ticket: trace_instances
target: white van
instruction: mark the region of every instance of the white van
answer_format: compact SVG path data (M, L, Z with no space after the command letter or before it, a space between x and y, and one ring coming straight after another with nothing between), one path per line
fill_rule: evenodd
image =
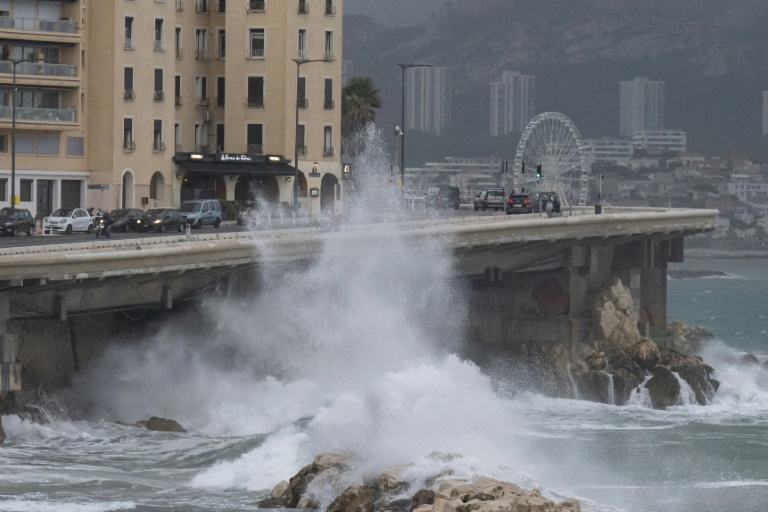
M220 226L222 218L222 208L219 199L202 199L200 200L189 200L183 202L179 210L185 222L196 228L201 228L205 225L213 225L216 229Z

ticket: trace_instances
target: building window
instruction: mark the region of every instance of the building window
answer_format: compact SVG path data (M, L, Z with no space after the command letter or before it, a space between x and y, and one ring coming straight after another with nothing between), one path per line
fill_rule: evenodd
M307 0L299 0L298 9L298 13L301 14L308 14L309 12L309 6L307 2Z
M208 136L207 125L203 124L195 124L194 130L195 144L195 152L206 153L208 152Z
M334 151L332 133L332 126L324 126L323 156L334 156Z
M32 202L32 190L33 180L29 179L20 179L20 187L19 191L20 201L27 202Z
M225 124L216 124L216 147L218 152L225 152Z
M157 67L154 71L154 102L161 102L165 100L164 89L164 74L163 69Z
M174 85L175 107L181 107L183 103L181 93L181 75L175 75L174 80Z
M247 153L262 154L263 152L263 124L247 124Z
M305 125L301 123L298 127L296 141L297 147L297 151L299 155L307 155L307 148L305 144Z
M201 76L195 77L196 104L196 106L205 107L209 106L209 103L207 91L207 77Z
M182 45L182 27L175 27L175 55L177 60L181 60L183 56Z
M134 17L126 16L124 20L124 39L125 37L124 45L125 50L132 50L135 48L134 43Z
M216 108L224 108L225 104L225 77L217 77L217 87Z
M0 153L7 153L8 151L8 136L4 134L0 134Z
M16 154L25 154L30 155L34 154L34 136L31 134L18 134L17 132L15 141L16 147Z
M333 60L334 57L333 52L333 31L325 31L325 60Z
M164 19L155 19L154 34L154 52L165 52L164 34Z
M208 38L207 29L196 29L195 44L195 58L198 60L203 60L207 59L207 50L208 46L207 41Z
M327 77L324 81L324 110L330 110L334 109L333 90L333 79Z
M59 135L37 135L37 155L55 156L59 154Z
M166 148L163 140L162 131L162 120L156 118L153 123L153 151L158 152L165 151Z
M251 59L263 59L265 56L265 34L264 29L250 29L249 33L250 35L249 39L250 43L249 51Z
M67 157L84 157L84 137L80 136L67 136Z
M264 108L264 77L248 77L247 88L247 95L246 104L247 108Z
M224 14L222 13L226 13L226 0L219 0L218 3L218 12Z
M204 14L209 12L209 4L208 0L196 0L196 13L200 14Z
M126 151L131 151L135 150L135 144L133 136L133 118L124 118L123 139L123 149Z
M336 9L334 5L333 4L333 0L325 0L325 15L328 16L332 16L336 14Z
M218 58L222 60L225 59L226 53L226 35L225 30L221 29L218 32L218 45L219 47Z
M8 199L7 196L7 188L8 180L4 178L0 178L0 201L5 201Z
M254 13L264 13L266 10L266 0L248 0L248 8L249 12Z
M298 29L298 59L306 59L306 29Z
M306 95L306 77L299 77L298 81L297 98L298 108L308 108L308 101Z

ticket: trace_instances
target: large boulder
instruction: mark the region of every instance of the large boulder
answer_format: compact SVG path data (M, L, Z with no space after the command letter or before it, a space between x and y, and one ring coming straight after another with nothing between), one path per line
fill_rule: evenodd
M271 498L258 505L266 507L282 506L290 508L296 508L311 482L324 472L332 468L342 471L348 469L348 459L342 455L336 454L321 454L316 456L312 463L305 466L295 475L289 481L288 488L283 496L276 498ZM284 502L284 505L277 505Z
M629 348L627 352L642 369L647 370L653 369L659 362L660 358L659 347L651 340L644 337L642 340Z
M681 387L677 379L673 374L671 370L663 366L657 366L653 371L653 376L646 384L646 389L648 390L651 401L654 408L661 409L677 404Z
M578 375L576 382L577 389L579 394L579 398L595 402L606 403L610 403L610 392L609 388L611 379L608 373L604 371L599 371L589 370Z
M637 316L630 290L624 286L619 278L613 277L596 291L592 303L592 320L596 336L611 345L620 348L628 348L640 341L641 337L637 324Z
M712 367L706 364L701 357L687 355L674 350L665 349L660 351L661 355L660 364L666 366L673 372L678 374L691 388L695 394L697 403L704 405L708 404L713 398L719 387L719 382L711 378L714 371Z
M326 512L374 512L374 503L379 496L379 490L375 487L371 485L354 485L349 487L336 497L328 507Z
M153 416L147 420L143 420L136 423L137 426L140 426L152 431L167 432L187 433L187 430L183 427L175 420L157 417Z

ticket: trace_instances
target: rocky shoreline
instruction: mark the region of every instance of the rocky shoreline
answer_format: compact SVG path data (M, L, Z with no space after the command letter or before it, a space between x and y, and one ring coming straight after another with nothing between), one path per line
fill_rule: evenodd
M343 455L326 453L318 455L289 480L278 483L273 489L269 498L261 501L258 506L262 508L279 508L325 510L331 512L581 512L580 502L572 498L558 503L541 495L540 489L526 490L513 483L485 477L471 479L455 478L452 470L446 469L438 474L422 478L406 478L408 464L387 468L380 474L359 475L355 467L355 461ZM428 457L437 462L449 463L461 455L433 453Z

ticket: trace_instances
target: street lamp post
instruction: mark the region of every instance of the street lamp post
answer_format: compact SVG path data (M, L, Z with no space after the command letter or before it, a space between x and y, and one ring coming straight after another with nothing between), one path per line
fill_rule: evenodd
M400 178L401 196L404 196L404 184L405 162L405 130L406 132L405 123L405 70L414 67L433 67L433 64L397 64L401 67L402 73L401 98L401 137L400 160Z
M23 59L9 59L13 66L13 82L11 94L12 110L11 150L11 209L15 208L16 199L15 190L16 192L15 181L16 141L16 66L21 63L26 62L31 62L30 60L21 58Z
M329 62L329 59L292 59L297 65L296 93L295 120L295 151L294 168L293 191L293 206L295 211L298 206L298 170L299 148L298 144L299 124L299 103L300 81L300 68L302 64L314 62Z

